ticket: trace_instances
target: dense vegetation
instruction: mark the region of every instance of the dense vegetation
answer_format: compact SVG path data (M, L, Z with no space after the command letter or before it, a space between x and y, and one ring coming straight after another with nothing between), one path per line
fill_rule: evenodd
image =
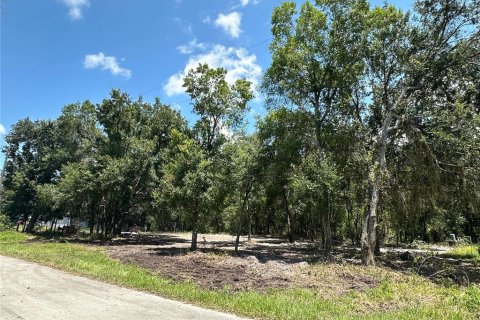
M374 264L374 247L383 242L405 242L420 238L427 241L444 240L449 233L480 238L480 4L478 0L417 0L411 13L403 12L393 6L372 7L364 0L318 0L313 4L308 1L298 9L295 3L285 2L275 9L272 16L271 65L266 72L260 89L265 97L268 113L257 121L255 132L247 134L244 118L255 89L246 79L230 83L225 80L226 70L200 65L185 77L184 86L191 99L196 121L191 127L179 112L157 100L153 103L133 99L119 90L112 90L111 97L96 105L88 101L65 106L60 117L53 120L19 120L6 137L5 162L2 176L1 207L12 221L28 221L26 232L32 232L37 221L54 221L66 214L89 221L90 231L108 238L134 226L146 226L151 230L192 230L192 250L196 249L197 231L269 234L295 239L322 239L324 253L329 256L333 241L347 240L362 246L364 264Z

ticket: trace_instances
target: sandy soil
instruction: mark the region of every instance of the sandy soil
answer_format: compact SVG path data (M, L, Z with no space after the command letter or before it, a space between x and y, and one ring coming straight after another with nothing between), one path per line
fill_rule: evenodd
M262 291L272 288L316 288L325 295L342 294L349 290L362 290L379 285L380 278L355 272L345 268L340 272L334 271L335 264L330 265L332 272L324 272L326 268L311 265L312 262L321 261L323 256L316 243L298 242L291 244L275 238L254 237L250 243L243 237L238 257L234 252L234 237L227 235L199 235L199 250L195 252L189 252L189 240L187 234L163 234L159 235L145 235L113 240L107 247L106 251L111 257L145 267L162 276L177 281L191 280L207 288L239 290L254 289Z
M234 255L234 237L229 235L199 234L199 250L193 253L189 251L190 241L190 233L163 233L161 234L144 234L114 239L106 244L106 252L112 257L122 261L134 263L149 269L162 276L177 281L191 280L206 288L228 288L232 290L244 290L248 289L265 290L272 288L317 288L320 294L330 295L344 293L351 290L361 291L376 286L380 283L382 276L357 267L361 264L359 248L347 247L335 247L331 263L325 261L320 242L299 242L289 243L283 240L269 237L253 237L251 242L247 242L246 236L241 238L240 255ZM480 283L480 267L472 261L445 258L440 255L449 248L436 246L426 249L384 248L382 256L378 258L379 264L393 271L407 273L414 272L438 283L467 285L473 282Z

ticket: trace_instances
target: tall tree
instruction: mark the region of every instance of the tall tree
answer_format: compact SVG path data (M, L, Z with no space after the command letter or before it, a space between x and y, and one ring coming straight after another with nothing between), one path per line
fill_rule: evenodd
M417 14L415 23L408 23L408 16L391 6L386 6L372 10L370 18L368 53L366 57L371 82L370 89L372 94L371 115L378 123L376 131L374 163L371 167L371 181L370 202L365 214L362 235L362 244L363 260L366 265L374 264L373 251L375 247L377 227L377 210L387 165L386 155L387 145L392 132L397 131L404 127L415 131L419 130L414 118L426 120L422 113L429 109L429 100L436 99L435 109L448 109L448 100L438 99L459 85L450 74L471 64L478 63L479 15L479 1L472 1L416 1L415 8ZM397 132L397 137L402 136Z
M252 219L252 212L249 206L255 186L257 187L261 177L261 170L259 160L259 146L257 137L240 137L234 141L226 144L223 149L224 156L227 160L225 165L229 167L230 171L226 176L229 181L227 185L231 188L230 192L231 209L235 214L231 224L235 225L233 229L236 234L235 247L235 251L238 255L238 249L241 235L244 231L245 227L245 219L247 222L246 227L249 241L251 239Z
M309 114L303 110L289 110L286 108L280 108L270 111L263 119L258 122L258 137L260 141L260 160L264 168L264 182L269 193L270 199L281 204L282 211L286 214L282 217L278 217L280 221L285 221L286 233L290 242L294 242L295 232L294 227L295 223L292 216L293 210L291 200L292 191L291 182L294 166L301 164L303 158L312 148L311 144L312 136L311 123L309 120Z
M374 249L376 244L377 220L377 211L381 190L386 169L386 154L388 139L388 133L395 113L407 96L411 94L413 88L404 87L404 67L407 60L408 40L409 30L408 17L393 6L386 5L382 8L378 7L373 9L368 18L369 25L368 36L368 44L365 56L368 73L367 75L373 100L370 106L371 125L373 134L372 141L374 145L372 157L375 161L370 170L370 200L364 217L361 240L364 265L374 265Z
M310 113L310 118L313 123L315 143L318 155L316 159L320 161L325 158L325 126L337 115L349 111L351 106L350 102L353 90L363 74L364 32L364 21L369 9L367 1L317 1L314 6L307 0L297 13L295 2L287 2L276 8L272 16L272 28L273 40L270 46L272 57L272 63L265 75L263 83L263 91L267 94L270 103L285 102ZM330 230L330 218L324 219L325 227ZM326 245L326 254L329 255L330 245ZM326 212L319 212L320 217Z
M3 190L5 200L4 205L8 206L7 212L11 213L13 218L21 218L25 223L28 219L28 224L25 230L28 232L32 232L40 213L36 208L36 189L37 185L53 182L57 178L57 173L61 163L55 155L55 151L58 144L55 133L57 124L53 121L37 121L33 122L28 119L18 121L13 127L6 139L7 144L3 151L6 155L6 161L4 169Z
M200 64L196 69L190 70L184 80L184 86L192 101L193 110L199 117L194 126L193 132L195 137L195 141L204 153L206 158L203 164L213 166L219 155L218 151L220 147L225 140L225 136L222 131L233 131L239 128L243 124L244 114L247 109L247 104L253 97L253 93L251 89L251 83L243 79L236 80L234 84L229 84L226 79L227 70L220 68L211 68L205 64ZM192 235L191 250L196 250L197 246L197 238L199 215L199 211L203 209L196 206L192 218ZM208 182L201 184L201 193L206 193L210 186ZM213 169L211 166L207 170Z

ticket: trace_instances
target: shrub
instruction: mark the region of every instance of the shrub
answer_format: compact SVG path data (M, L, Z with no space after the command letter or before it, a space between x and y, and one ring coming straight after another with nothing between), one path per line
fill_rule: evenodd
M0 231L3 231L11 229L13 226L13 224L8 216L3 213L0 212Z

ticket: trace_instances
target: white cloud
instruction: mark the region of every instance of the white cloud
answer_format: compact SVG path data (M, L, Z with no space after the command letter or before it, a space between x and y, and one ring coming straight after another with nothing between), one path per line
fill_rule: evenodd
M2 136L6 134L6 130L4 126L1 124L0 125L0 136Z
M211 21L211 19L209 15L208 15L202 19L202 22L205 23L210 23Z
M171 104L170 106L172 109L177 111L180 112L182 111L182 106L180 104L174 103L175 104Z
M194 69L201 63L205 63L212 67L224 67L227 71L226 80L230 83L234 83L237 79L244 78L252 82L255 88L258 84L262 73L262 69L257 63L255 54L249 55L246 49L240 48L227 47L217 44L212 47L210 51L199 55L191 56L188 61L183 71L177 73L171 76L163 87L164 90L167 96L171 96L181 94L185 92L185 88L183 86L183 79L190 69Z
M257 5L259 1L260 0L240 0L240 3L231 8L234 9L235 9L239 7L244 7L250 4L255 5Z
M226 15L220 13L214 23L215 25L216 26L221 28L226 32L233 38L238 38L243 31L240 29L241 19L241 13L235 11L231 13Z
M82 17L82 7L86 7L90 5L90 4L89 0L62 0L62 1L69 9L69 15L72 20L80 20Z
M189 43L185 45L181 45L177 47L180 53L185 54L190 54L194 52L194 51L198 49L200 50L204 50L206 47L204 43L198 42L196 38L193 38Z
M191 23L188 22L178 17L174 17L174 22L176 23L179 28L181 32L189 35L193 35L193 29Z
M106 56L101 52L97 53L99 54L94 54L86 55L84 61L84 68L90 69L99 68L103 70L108 70L114 75L118 75L122 76L126 78L130 78L131 74L130 70L120 67L115 57L111 56Z

